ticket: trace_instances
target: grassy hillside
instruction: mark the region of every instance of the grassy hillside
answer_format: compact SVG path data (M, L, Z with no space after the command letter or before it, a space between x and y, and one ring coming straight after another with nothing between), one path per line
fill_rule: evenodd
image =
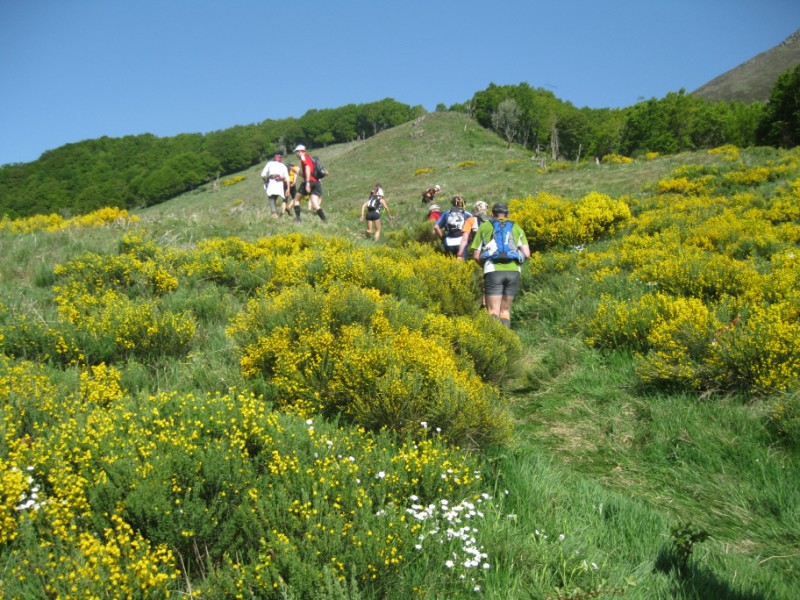
M799 153L762 148L683 154L628 164L546 165L455 113L434 113L363 141L316 150L332 174L323 181L328 225L305 213L301 224L271 218L256 167L215 191L207 187L137 213L134 220L98 215L76 223L32 222L0 231L0 348L0 560L4 566L0 597L45 598L79 587L99 597L111 588L135 598L172 594L209 598L585 598L589 597L791 599L800 585L800 494L797 306L800 181ZM434 182L468 200L510 201L534 248L512 316L513 336L478 311L479 278L471 266L446 260L431 242L418 196ZM382 183L395 218L378 245L364 238L357 215L374 182Z
M330 233L358 234L361 205L376 182L383 184L390 209L397 217L396 226L413 227L423 220L427 212L420 202L421 193L436 183L442 186L441 203L447 206L453 195L462 194L470 207L478 200L496 202L533 195L542 190L575 198L592 191L618 196L638 193L645 183L651 183L686 161L702 164L711 160L703 154L672 156L626 168L612 164L590 165L574 170L555 170L542 174L540 160L533 160L530 152L508 146L503 140L460 113L429 113L420 119L380 133L367 140L313 150L333 173L323 181L324 195L323 205L331 221ZM157 227L173 228L172 219L197 221L200 227L209 226L247 238L284 231L291 223L274 223L270 220L259 176L262 164L242 173L246 180L214 192L209 186L140 212L141 218ZM309 222L303 227L320 228L317 217L305 217ZM296 157L290 156L283 161L297 163Z

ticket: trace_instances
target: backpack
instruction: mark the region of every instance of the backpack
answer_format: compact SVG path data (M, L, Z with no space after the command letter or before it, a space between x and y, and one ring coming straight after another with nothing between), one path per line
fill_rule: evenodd
M370 195L367 205L367 209L371 211L376 211L380 209L381 205L380 198L375 195Z
M444 231L445 237L461 237L462 231L466 218L464 209L452 208L449 212L444 224Z
M319 180L325 177L328 173L327 169L323 166L320 160L316 155L312 157L314 167L312 175L315 178Z
M523 256L519 251L512 235L513 222L508 220L503 221L492 218L492 222L494 231L493 238L489 243L484 245L480 255L480 260L490 260L498 263L521 262Z

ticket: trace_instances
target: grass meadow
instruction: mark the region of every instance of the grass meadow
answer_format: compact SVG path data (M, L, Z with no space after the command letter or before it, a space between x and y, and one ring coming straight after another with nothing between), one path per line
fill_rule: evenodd
M0 223L0 564L0 598L552 599L616 598L793 599L800 588L800 300L800 151L727 147L678 155L576 163L547 162L501 140L461 114L435 113L365 140L316 150L331 173L323 182L328 225L306 212L301 223L271 217L259 176L261 165L156 206L127 213L110 208L74 219L55 215ZM533 248L507 331L480 311L481 277L476 266L444 258L426 222L420 193L438 182L445 207L451 197L509 203ZM360 209L374 183L382 183L392 214L378 243L365 236Z

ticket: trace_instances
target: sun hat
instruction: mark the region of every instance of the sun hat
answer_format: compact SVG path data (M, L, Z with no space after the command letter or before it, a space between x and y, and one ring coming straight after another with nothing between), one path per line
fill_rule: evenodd
M505 203L495 203L492 208L492 213L496 215L499 214L503 214L508 215L509 213L508 205Z
M305 151L306 149L306 147L304 145L300 144L301 145L297 145L293 151L293 153L295 153L299 151Z
M437 184L434 187L434 188L436 191L440 191L441 190L441 186Z
M433 204L429 206L428 212L440 211L441 210L439 206L435 204Z
M476 212L486 211L488 209L488 205L486 202L478 200L475 204L475 208Z

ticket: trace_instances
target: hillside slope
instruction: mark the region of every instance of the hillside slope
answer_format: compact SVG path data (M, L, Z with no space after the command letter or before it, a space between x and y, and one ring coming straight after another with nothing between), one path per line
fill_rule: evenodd
M772 90L779 76L800 63L800 30L798 30L781 43L724 73L692 92L693 94L712 102L737 100L748 103L756 101L767 101Z
M71 584L76 571L99 597L112 583L93 572L96 532L116 518L123 552L111 545L107 562L132 580L141 571L126 549L164 542L162 594L228 598L250 585L264 598L568 598L591 597L793 600L799 587L800 426L796 386L772 398L711 388L705 393L663 385L643 386L642 374L707 376L722 363L696 362L711 355L738 361L737 377L792 352L789 370L800 365L796 311L799 151L727 148L624 163L542 165L459 114L435 113L369 139L315 150L332 173L324 182L329 224L306 214L300 224L270 217L257 165L225 180L217 192L209 186L136 213L141 221L118 219L106 227L92 220L52 229L45 220L20 233L0 230L0 330L3 425L50 500L47 506L70 505L75 526L49 551L48 517L62 532L63 512L46 510L17 538L0 543L6 597L45 597L44 579L30 580L32 571ZM437 361L426 373L451 373L450 351L472 353L503 386L502 400L515 414L515 443L477 459L486 479L487 508L470 524L489 561L463 588L450 546L418 539L416 517L382 518L420 498L419 506L442 506L466 496L444 487L458 464L441 470L427 441L395 461L391 442L367 440L320 416L269 414L253 393L283 404L295 396L364 383L361 406L410 407L395 394L424 389L443 406L451 401L435 379L372 390L377 362L399 379ZM447 260L433 248L403 243L427 230L418 193L433 182L466 195L470 203L546 193L578 201L585 210L571 211L571 202L545 196L513 208L539 246L525 269L512 320L525 354L518 369L503 369L492 323L480 325L479 289L464 290L472 264ZM364 238L357 214L366 192L379 180L397 217L378 244ZM573 223L599 221L618 200L631 207L630 227L588 241ZM751 328L717 303L735 297L740 304L771 295L782 301ZM17 520L25 481L4 444L0 451L2 482L18 482L0 508ZM332 556L354 578L340 580L353 593L306 593L330 568ZM71 359L80 353L105 362L85 372ZM434 306L463 300L460 322ZM694 551L680 531L711 534ZM558 243L549 244L533 218L541 216ZM427 433L429 418L399 416ZM667 352L628 347L641 338ZM348 377L330 385L332 364ZM384 486L409 480L395 496ZM726 322L703 324L719 309ZM432 490L407 495L422 480ZM439 337L443 354L427 342ZM588 335L606 345L587 345ZM664 318L649 309L663 305Z
M478 199L490 203L535 195L542 191L574 198L596 191L614 196L637 194L643 182L660 178L685 160L692 162L707 160L704 154L679 155L638 164L635 169L622 165L584 164L579 169L542 171L540 163L531 159L531 153L515 146L509 148L501 138L461 113L437 112L384 131L371 138L309 151L319 156L331 173L323 182L324 193L323 204L330 221L328 233L355 234L361 229L358 221L361 205L376 182L382 183L395 222L390 225L390 231L419 226L427 212L420 202L421 192L436 183L442 186L441 202L446 205L454 194L462 194L471 208ZM261 164L238 173L245 178L241 182L215 190L211 184L137 212L142 219L165 231L180 227L174 222L193 221L200 227L212 226L215 236L224 228L228 234L249 238L278 233L290 226L288 218L278 222L270 219L260 177ZM307 218L303 228L320 226L317 219ZM296 156L286 156L285 162L297 162Z

